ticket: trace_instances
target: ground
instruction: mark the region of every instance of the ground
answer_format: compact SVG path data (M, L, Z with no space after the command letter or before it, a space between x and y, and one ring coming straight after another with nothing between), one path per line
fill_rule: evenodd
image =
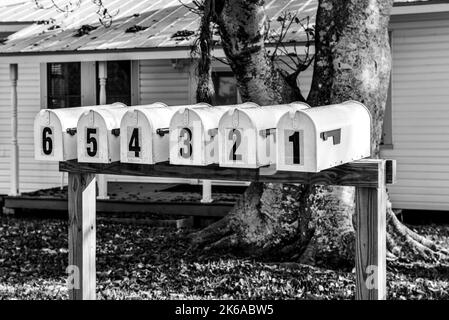
M99 218L97 226L97 298L103 299L354 299L354 272L338 271L286 263L278 263L235 256L212 256L189 251L188 231L112 222ZM64 273L68 258L67 245L67 224L65 218L9 217L1 216L0 221L0 299L68 299ZM426 264L422 262L390 261L388 265L387 283L389 299L449 299L449 265L435 264ZM449 225L412 226L412 228L449 248Z

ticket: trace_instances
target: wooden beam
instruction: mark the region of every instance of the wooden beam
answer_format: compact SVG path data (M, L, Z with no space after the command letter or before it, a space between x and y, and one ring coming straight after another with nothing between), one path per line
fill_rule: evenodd
M143 176L166 177L171 177L193 179L227 180L238 181L256 181L265 182L296 183L318 185L334 185L368 187L381 187L380 183L385 183L385 177L379 178L378 170L380 164L384 164L386 160L370 159L364 159L315 173L292 172L269 170L265 168L258 169L230 168L219 167L218 165L200 166L193 166L171 165L167 163L161 163L154 165L133 164L116 162L109 164L77 163L76 161L60 162L59 170L64 172L85 173ZM395 174L386 174L384 169L383 174L391 176Z
M386 199L387 199L384 179L385 177L385 163L379 165L379 173L380 187L360 187L356 188L356 222L355 226L356 232L356 299L361 300L382 300L386 299Z
M96 267L95 263L96 253L96 202L95 175L91 174L69 173L68 180L68 198L69 224L68 228L69 232L69 265L67 269L68 274L69 298L72 300L94 300L96 297Z

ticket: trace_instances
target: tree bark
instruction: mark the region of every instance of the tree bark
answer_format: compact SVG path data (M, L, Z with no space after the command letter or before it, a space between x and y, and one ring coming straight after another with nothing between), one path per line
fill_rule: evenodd
M242 198L224 219L193 235L194 244L210 249L234 249L244 253L259 254L268 253L295 259L303 263L350 268L354 263L355 239L352 219L354 215L354 189L347 187L315 187L295 185L253 183L246 191ZM394 0L320 0L317 12L315 35L315 51L314 72L310 94L307 100L311 106L334 104L349 100L356 100L365 104L371 112L372 118L371 138L372 146L372 157L378 157L391 63L388 35L389 14ZM286 75L278 70L266 53L264 39L267 24L263 1L225 0L215 0L214 18L220 33L223 48L237 80L239 90L244 101L252 101L262 105L289 103L296 100L304 100L296 83L286 80ZM440 249L399 223L390 208L388 212L389 231L388 242L391 253L399 256L406 251L420 254L425 258L434 258L441 253ZM407 250L402 250L401 241L406 236Z

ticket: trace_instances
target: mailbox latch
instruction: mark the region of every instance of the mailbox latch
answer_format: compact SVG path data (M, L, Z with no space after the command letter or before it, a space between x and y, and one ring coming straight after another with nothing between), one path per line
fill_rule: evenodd
M159 136L163 137L164 135L169 133L169 128L160 128L156 130L156 132Z
M324 131L326 132L321 132L320 137L325 141L330 137L334 138L333 139L333 145L335 145L340 144L341 140L341 129L334 129L336 130Z
M213 128L215 129L209 129L208 131L208 135L212 137L216 136L218 133L218 128Z
M267 129L263 129L259 131L259 134L263 137L268 137L270 135L275 133L276 128L269 128Z
M111 132L113 135L117 137L120 136L120 128L114 128L116 129L112 129Z
M68 128L67 127L66 132L72 136L74 136L76 134L77 130L76 126L75 128Z

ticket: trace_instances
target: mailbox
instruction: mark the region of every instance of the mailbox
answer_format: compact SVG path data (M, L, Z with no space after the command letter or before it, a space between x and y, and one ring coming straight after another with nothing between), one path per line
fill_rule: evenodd
M123 116L129 109L124 104L120 107L112 108L99 108L88 110L82 113L77 124L77 154L78 162L103 163L108 163L120 160L120 123Z
M169 153L169 130L170 120L177 110L187 107L185 106L172 106L168 107L162 103L154 103L154 104L143 106L135 106L124 115L121 121L120 130L120 162L133 163L154 164L160 162L168 161ZM196 107L205 106L202 104L197 104Z
M221 116L229 110L238 107L235 105L210 107L210 105L203 105L205 106L192 108L188 107L179 109L173 116L170 122L170 163L178 165L206 165L218 163L218 141L217 137L218 131L218 126ZM251 103L240 104L240 108L254 107L258 105Z
M370 142L371 116L369 110L362 104L353 100L340 104L318 107L285 113L278 122L277 129L277 170L308 172L316 172L345 163L370 156Z
M115 103L110 105L92 106L58 109L42 109L36 116L34 122L34 151L36 160L61 161L73 160L77 158L77 123L81 114L91 109L112 108L122 108L124 105L120 103Z
M290 104L259 107L243 108L238 108L230 110L223 115L219 123L219 165L225 167L233 167L256 168L274 163L276 159L275 136L276 126L279 119L286 112L310 108L306 103L295 102Z

